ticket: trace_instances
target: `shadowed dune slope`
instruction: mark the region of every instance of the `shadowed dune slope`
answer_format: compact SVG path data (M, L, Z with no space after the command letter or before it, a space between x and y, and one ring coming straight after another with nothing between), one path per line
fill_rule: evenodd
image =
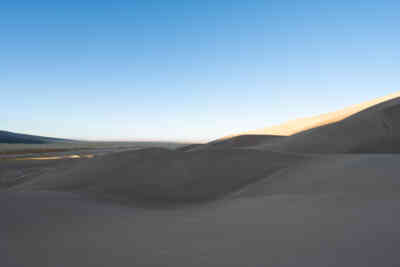
M400 98L396 98L372 107L345 119L339 122L312 129L287 137L277 144L265 144L258 147L269 150L268 149L279 151L286 151L304 153L400 153Z
M184 152L189 151L193 149L203 145L204 144L189 144L191 145L187 145L182 147L177 148L176 151L179 151Z
M314 195L327 196L333 194L337 194L346 195L351 198L356 202L362 198L367 199L373 199L373 197L399 199L400 181L398 175L400 160L400 155L396 154L326 154L324 155L317 155L310 160L281 172L277 172L266 179L261 180L251 184L243 188L234 194L237 198L247 197L251 197L249 198L282 195L303 195L301 196Z
M255 147L261 145L273 143L278 142L286 136L268 135L241 135L237 136L227 139L220 139L210 142L206 144L197 146L191 149L192 150L216 149L220 149L243 148L250 148Z
M99 196L124 201L130 201L147 204L206 201L218 198L243 186L263 178L276 171L300 161L304 157L252 150L218 150L187 152L174 151L163 149L144 149L146 150L123 152L83 161L80 165L62 173L49 173L40 177L29 183L18 186L16 190L43 190L72 191L92 193Z

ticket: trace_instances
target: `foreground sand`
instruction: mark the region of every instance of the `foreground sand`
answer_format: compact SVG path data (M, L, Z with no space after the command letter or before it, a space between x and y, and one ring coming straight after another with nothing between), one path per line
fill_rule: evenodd
M164 208L148 208L117 204L112 201L96 200L84 194L33 191L0 193L0 204L3 216L1 221L0 258L3 266L397 266L400 262L397 249L400 244L400 232L398 228L400 221L400 182L398 175L400 155L337 155L317 157L297 166L281 170L218 200L206 204Z

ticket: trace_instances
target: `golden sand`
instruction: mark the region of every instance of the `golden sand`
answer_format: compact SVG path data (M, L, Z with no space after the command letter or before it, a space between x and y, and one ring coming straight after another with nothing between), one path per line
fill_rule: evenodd
M94 156L93 154L81 155L74 154L74 155L57 156L41 157L27 157L15 158L15 160L52 160L67 159L71 159L88 158L93 158Z
M221 140L241 135L274 135L289 136L303 131L322 126L333 123L338 122L351 116L361 111L369 108L376 105L398 97L400 97L400 91L395 93L382 97L369 101L358 104L333 112L331 112L315 116L302 118L291 120L282 124L266 128L248 131L223 137Z

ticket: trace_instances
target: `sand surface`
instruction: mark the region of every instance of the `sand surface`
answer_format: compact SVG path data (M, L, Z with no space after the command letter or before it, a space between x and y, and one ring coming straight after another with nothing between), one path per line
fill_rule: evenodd
M58 160L0 160L0 266L245 266L400 266L398 251L400 244L400 153L400 126L399 99L392 99L363 110L335 123L324 125L289 136L258 136L250 135L178 149L153 148L97 154L92 158L66 158Z

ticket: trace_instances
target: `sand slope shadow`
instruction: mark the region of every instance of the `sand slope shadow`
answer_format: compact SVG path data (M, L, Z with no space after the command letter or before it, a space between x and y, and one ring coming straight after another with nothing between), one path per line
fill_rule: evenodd
M286 138L285 136L271 135L241 135L239 136L235 136L231 138L225 139L218 139L203 145L196 146L191 149L193 151L199 150L214 149L221 149L244 148L253 148L262 145L275 143Z
M15 190L49 190L91 193L97 196L143 204L190 203L216 199L224 195L265 177L274 172L301 161L304 158L300 156L252 150L218 150L187 152L173 151L159 148L117 153L85 161L71 169L62 173L53 173L44 175L29 183L18 186Z

